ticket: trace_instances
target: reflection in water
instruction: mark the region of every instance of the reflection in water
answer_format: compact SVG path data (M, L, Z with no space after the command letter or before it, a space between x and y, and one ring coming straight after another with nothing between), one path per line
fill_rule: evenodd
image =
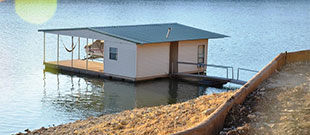
M172 79L160 79L149 81L135 83L131 83L118 81L113 81L105 79L90 78L84 77L79 77L72 75L63 75L55 71L48 71L49 72L44 72L44 88L46 91L42 100L46 106L52 107L55 110L62 112L69 113L68 115L73 116L72 119L77 119L95 115L96 116L109 113L113 113L136 108L169 104L185 101L197 97L206 93L206 90L210 89L203 86L195 85ZM57 94L53 91L53 89L45 84L53 84L53 80L48 79L53 77L56 76ZM222 89L222 92L227 91Z
M43 71L43 95L46 96L46 83L45 78L46 80L46 74L44 70ZM58 87L58 89L59 91L59 87ZM57 86L59 86L59 83L58 85ZM59 81L58 79L57 81ZM57 76L58 78L58 75Z
M170 98L168 99L168 103L171 104L178 102L176 100L176 99L178 95L177 94L177 89L178 85L176 80L171 80L173 79L169 80L169 92Z

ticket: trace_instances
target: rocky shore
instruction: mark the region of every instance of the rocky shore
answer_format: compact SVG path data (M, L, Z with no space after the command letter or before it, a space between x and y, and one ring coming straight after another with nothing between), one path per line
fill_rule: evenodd
M226 117L222 131L220 131L219 135L248 135L250 134L250 130L251 128L249 124L251 120L257 117L253 112L253 108L259 101L261 97L261 90L264 91L264 89L259 89L255 91L254 90L251 94L250 93L242 104L235 104L230 111Z
M171 105L167 105L152 107L142 108L124 111L119 113L115 114L104 115L99 117L91 117L85 120L79 120L72 123L65 124L47 128L42 127L42 128L33 131L27 130L26 133L17 133L20 134L49 134L54 135L87 134L97 135L102 134L113 134L118 135L122 134L127 135L137 135L160 134L162 135L167 134L172 134L192 127L198 124L204 120L217 108L225 101L231 97L231 95L235 92L231 91L225 93L206 95L181 103Z

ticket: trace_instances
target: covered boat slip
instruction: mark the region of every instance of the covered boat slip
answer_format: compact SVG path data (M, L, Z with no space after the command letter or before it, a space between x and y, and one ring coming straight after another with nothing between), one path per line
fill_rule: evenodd
M196 73L206 69L199 68L197 65L179 65L178 62L187 62L207 64L208 45L209 39L214 39L228 37L224 35L211 32L199 29L176 23L166 23L162 24L154 24L136 25L118 26L96 27L75 28L57 29L43 29L38 31L44 33L44 57L43 61L47 68L48 67L79 73L82 73L87 75L117 78L133 81L139 81L157 78L166 77L176 73ZM57 45L57 59L51 62L46 62L45 58L46 48L46 33L57 35L57 42L54 43ZM70 54L71 52L71 60L59 60L60 40L60 36L70 36L72 39L71 45L64 45L65 50ZM80 39L86 39L87 43L81 47ZM103 58L103 62L101 61L96 62L91 60L96 58ZM86 57L82 60L80 57L81 52L86 53ZM93 41L88 44L89 40ZM81 51L84 47L85 51ZM74 54L78 51L78 55Z
M47 62L45 61L46 49L45 51L46 45L46 34L44 31L44 63L47 69L48 68L58 69L60 70L72 72L85 74L86 75L99 76L103 76L104 67L104 63L103 62L93 61L93 58L104 58L103 55L103 51L102 53L103 48L100 46L102 41L98 40L90 39L86 38L86 44L83 48L85 49L85 53L86 53L85 57L81 59L81 39L82 38L78 37L76 42L74 45L74 38L75 37L71 36L72 40L72 45L71 43L70 47L66 46L60 38L60 34L57 34L57 60L55 61L51 61ZM69 60L60 60L60 52L60 40L65 50L71 55L71 59ZM76 50L78 53L78 55L74 57ZM64 35L67 36L69 35ZM90 44L88 43L91 42Z
M87 75L99 77L107 77L112 76L109 74L104 74L104 40L115 41L122 45L122 42L118 40L114 40L114 39L104 35L97 32L92 31L87 28L70 28L68 29L61 29L39 30L39 31L44 33L44 55L43 62L46 68L58 69L64 71L74 72L75 73ZM47 34L52 35L57 35L57 42L54 43L57 45L57 60L53 61L46 61L46 38ZM69 48L69 45L63 45L66 51L71 54L71 60L60 60L60 54L59 54L61 43L64 44L59 37L66 36L66 37L70 36L72 39L72 43ZM124 76L120 76L114 75L116 77L132 81L135 79ZM97 59L102 57L103 61L93 61L93 59ZM81 38L85 38L86 44L81 42ZM81 53L85 53L85 57L81 59ZM74 54L78 51L78 55ZM85 52L80 50L85 49ZM73 41L77 39L79 41Z

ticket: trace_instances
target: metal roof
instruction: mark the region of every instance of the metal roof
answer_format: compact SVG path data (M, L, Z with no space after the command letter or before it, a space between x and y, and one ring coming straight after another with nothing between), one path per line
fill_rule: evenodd
M109 36L133 42L139 44L166 42L183 41L188 40L211 39L228 37L228 36L199 29L184 25L176 23L166 23L162 24L154 24L136 25L118 26L96 27L77 28L61 29L43 29L38 31L40 31L50 33L57 34L57 31L70 31L71 34L74 30L88 30ZM168 38L166 38L167 32L168 32L168 28L171 28L171 30ZM72 36L77 36L77 34L73 34Z

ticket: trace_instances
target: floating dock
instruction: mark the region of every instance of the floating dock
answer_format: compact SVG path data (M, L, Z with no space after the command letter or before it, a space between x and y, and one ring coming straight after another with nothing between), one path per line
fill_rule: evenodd
M63 71L67 71L79 74L81 74L96 77L113 78L111 77L118 79L123 77L116 77L105 73L104 70L104 63L86 60L79 59L75 59L73 60L66 60L56 61L46 62L44 63L46 67L46 68L50 68ZM190 78L195 79L192 81L198 82L201 84L212 86L214 85L217 86L221 86L224 84L228 83L228 82L241 85L243 85L247 82L237 79L229 78L212 76L208 76L204 74L200 74L180 73L173 73L172 76L178 78ZM131 81L130 79L126 79L126 80Z

